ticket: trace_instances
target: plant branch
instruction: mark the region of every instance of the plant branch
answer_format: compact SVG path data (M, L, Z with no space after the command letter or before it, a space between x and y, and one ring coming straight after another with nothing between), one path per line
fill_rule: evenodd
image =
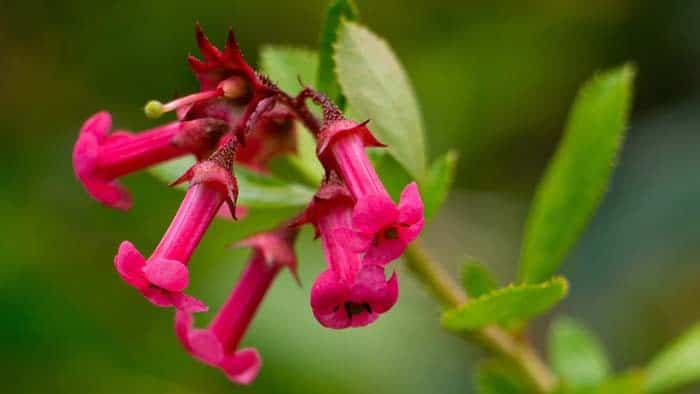
M550 393L557 387L557 378L546 363L542 359L529 341L518 339L500 327L491 325L483 328L475 332L476 335L460 336L467 340L473 341L492 352L506 358L515 363L532 386L539 393ZM451 307L456 307L468 302L468 297L440 264L430 257L422 246L419 239L407 248L404 257L408 267L416 276L433 294L440 302Z

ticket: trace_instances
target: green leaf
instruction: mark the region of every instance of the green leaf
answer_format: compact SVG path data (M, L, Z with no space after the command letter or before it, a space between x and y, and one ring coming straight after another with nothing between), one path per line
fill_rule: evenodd
M386 149L378 148L371 148L366 151L373 164L375 170L389 193L395 201L399 200L401 191L412 181L411 177L406 171L402 165L397 162L395 158L388 153Z
M647 381L646 388L648 392L663 392L673 390L695 381L700 380L700 323L697 323L652 360L647 369Z
M633 67L625 65L594 77L582 87L572 108L563 138L536 192L526 225L520 263L520 276L523 281L533 283L547 279L554 274L569 250L578 238L596 209L609 182L613 166L623 141L631 100L634 71Z
M524 382L517 369L512 365L501 360L491 360L481 364L478 368L475 381L478 394L524 394L531 393L527 386Z
M262 71L272 79L282 89L291 94L297 93L301 88L298 77L305 83L315 80L318 70L318 53L307 49L299 48L272 46L268 45L261 48L260 59ZM297 131L296 135L297 141L297 155L289 155L286 160L298 170L309 184L315 186L319 184L323 174L323 169L316 156L315 148L316 144L314 139L300 121L295 124Z
M235 170L239 188L238 204L252 208L272 208L301 207L307 205L314 193L312 189L298 184L288 183L274 177L257 174L241 166L237 166ZM172 160L152 168L150 172L157 177L166 182L171 182L183 174L195 161L190 157L185 157L178 159Z
M319 64L319 57L318 52L303 48L285 47L281 46L265 45L260 49L260 63L262 71L283 90L291 94L295 94L301 90L299 79L303 82L309 84L314 83L317 75Z
M320 183L324 174L324 170L317 157L316 152L316 141L307 129L299 121L296 124L297 129L296 138L296 154L287 156L288 162L298 170L303 176L307 184L316 188Z
M503 324L518 319L527 319L542 313L551 308L564 298L568 291L568 283L563 277L555 277L548 281L537 284L525 284L513 285L492 291L461 306L444 312L441 319L441 323L445 328L456 331L477 329L490 324L498 323Z
M426 158L423 125L416 98L405 71L386 42L361 25L351 22L343 21L340 26L335 51L335 59L340 84L352 110L352 117L358 120L371 119L370 128L379 140L388 145L388 150L407 171L418 181L423 181L425 176Z
M450 150L435 160L427 171L426 177L420 185L421 194L424 203L426 219L430 219L444 202L451 189L454 179L458 155L455 150Z
M474 261L469 261L462 266L462 271L461 273L463 286L469 296L473 298L477 298L494 290L496 290L497 286L496 282L488 271L480 262L473 260Z
M337 39L338 29L342 19L351 20L357 20L359 16L356 6L352 0L334 0L328 7L326 11L326 18L322 30L320 44L320 56L317 82L319 90L325 94L339 106L343 110L345 106L345 99L342 95L340 87L336 78L336 65L333 56L333 46Z
M606 379L610 372L610 365L602 345L593 333L575 321L569 318L559 318L552 324L548 343L549 359L557 375L564 380L568 388L576 391L596 387Z
M620 375L616 376L604 382L594 390L590 392L594 394L640 394L644 393L644 389L645 375L640 371L631 371Z

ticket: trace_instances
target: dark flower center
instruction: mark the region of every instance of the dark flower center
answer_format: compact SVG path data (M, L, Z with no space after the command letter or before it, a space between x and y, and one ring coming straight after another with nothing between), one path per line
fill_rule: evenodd
M394 240L392 239L397 239L399 236L397 229L393 226L387 228L383 231L383 235L385 239Z
M372 245L375 246L379 245L382 241L387 240L391 240L398 239L399 237L398 229L393 225L392 226L386 227L376 233L372 241Z
M366 312L372 314L372 309L368 302L358 303L346 301L344 305L345 310L349 319L354 315L358 315Z

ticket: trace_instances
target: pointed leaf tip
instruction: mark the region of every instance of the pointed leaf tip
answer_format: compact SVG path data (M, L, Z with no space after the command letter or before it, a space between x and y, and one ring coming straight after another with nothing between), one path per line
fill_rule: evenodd
M421 192L425 205L426 219L432 218L447 198L454 182L458 157L458 153L454 150L450 150L436 159L428 169L425 179L420 185Z
M526 224L520 262L520 278L526 282L535 283L546 279L555 273L570 249L579 237L598 206L611 178L613 166L620 150L627 125L632 96L632 85L635 72L633 65L624 65L595 76L583 85L572 107L564 134L540 184L537 189Z
M320 41L320 48L319 67L316 81L318 90L325 94L342 109L344 109L345 101L340 88L336 75L336 64L333 55L334 51L333 46L337 40L338 29L342 20L357 20L359 17L359 12L353 0L335 0L327 6L325 20L322 30Z
M512 285L489 292L459 307L445 311L440 319L443 327L455 331L473 330L492 324L505 324L514 320L527 319L545 312L554 306L565 297L568 292L568 282L562 277L555 277L547 281L537 284L522 284Z
M336 42L334 59L336 64L339 83L352 111L352 117L356 119L372 119L371 130L378 139L388 146L388 150L416 181L422 182L426 174L426 157L423 122L417 100L406 72L389 45L381 38L362 25L347 21L341 21Z
M496 290L497 286L496 282L493 278L488 270L479 262L475 260L469 260L462 267L461 275L463 286L469 296L473 298L477 298L494 290Z

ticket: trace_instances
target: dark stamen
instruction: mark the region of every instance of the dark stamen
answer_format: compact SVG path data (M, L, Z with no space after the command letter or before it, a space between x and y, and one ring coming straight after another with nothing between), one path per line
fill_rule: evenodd
M353 315L357 315L362 313L368 310L371 314L371 308L366 302L361 304L348 301L346 302L345 303L345 310L348 317L350 319Z
M384 230L384 237L387 239L394 240L392 239L397 239L399 235L397 229L394 227L390 227Z

